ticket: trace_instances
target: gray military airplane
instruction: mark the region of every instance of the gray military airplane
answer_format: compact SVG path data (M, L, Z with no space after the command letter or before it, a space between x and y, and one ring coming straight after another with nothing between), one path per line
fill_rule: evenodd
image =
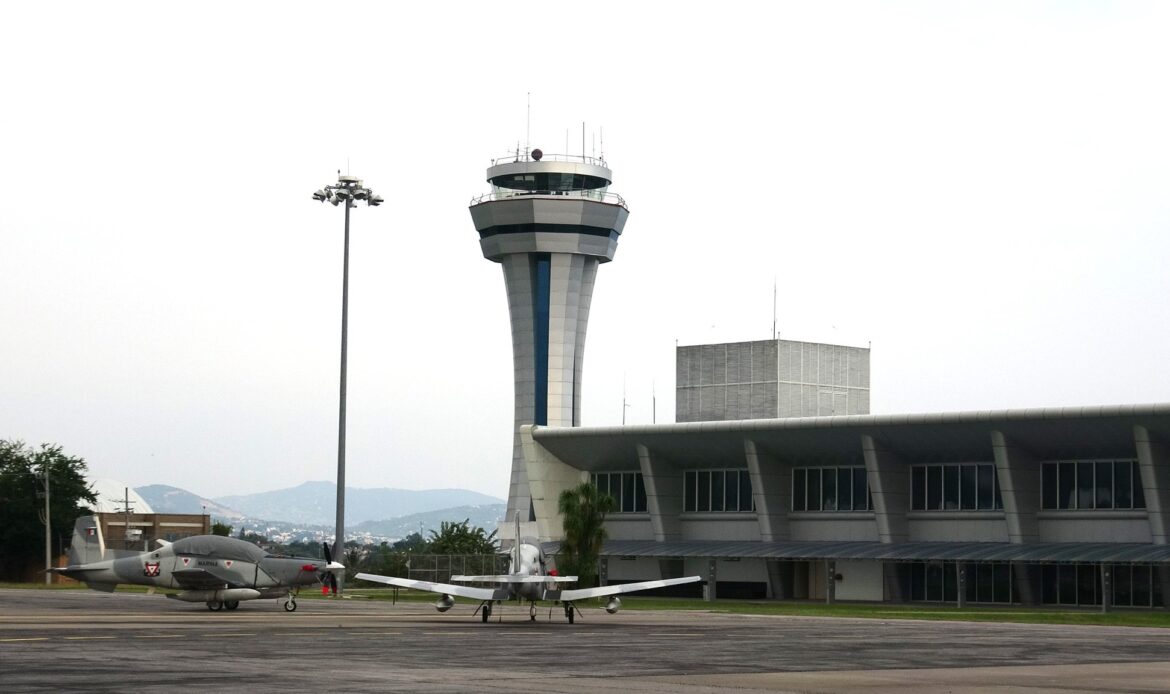
M604 608L607 613L614 614L621 608L621 601L616 595L700 581L701 576L695 576L580 589L560 589L557 584L577 582L577 576L560 576L548 567L548 559L538 541L532 538L520 538L520 518L517 515L515 541L509 557L509 573L505 575L465 576L451 576L452 581L463 583L496 583L497 587L489 588L437 583L362 573L358 573L355 578L363 580L436 593L442 596L433 606L441 613L448 611L454 604L454 595L481 601L475 612L485 624L492 614L493 606L505 601L528 601L530 621L536 621L537 601L551 601L560 604L569 623L574 623L574 615L580 613L574 604L578 601L597 597L612 596Z
M284 599L284 610L291 612L296 610L296 597L301 587L319 582L325 591L337 592L338 573L344 573L344 565L331 560L328 545L323 545L325 560L271 555L256 545L239 539L212 535L193 536L170 542L160 540L158 550L142 552L107 549L96 516L82 516L76 523L70 553L70 565L52 571L83 582L91 589L112 593L119 583L183 589L177 593L168 593L166 597L189 602L205 602L209 610L236 610L240 601L258 599Z

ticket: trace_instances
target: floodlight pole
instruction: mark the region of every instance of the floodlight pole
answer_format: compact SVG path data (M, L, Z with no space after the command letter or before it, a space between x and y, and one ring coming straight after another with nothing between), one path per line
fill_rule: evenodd
M369 206L379 206L384 200L368 188L364 187L358 178L339 173L338 183L324 187L313 194L313 198L321 202L331 202L334 206L345 203L343 266L340 378L339 401L335 539L332 552L334 561L344 561L345 548L344 519L347 376L348 285L350 234L350 212L355 200L365 200ZM339 584L334 591L339 593L341 589Z
M47 459L44 464L43 472L45 489L45 561L46 565L45 580L46 586L51 585L52 581L52 573L50 570L52 567L51 544L51 523L50 500L50 486L49 465Z
M346 422L347 382L347 337L348 315L348 288L350 229L350 210L353 204L352 196L345 200L342 310L340 376L337 481L335 539L333 551L333 560L344 563L345 554L344 527L345 483Z

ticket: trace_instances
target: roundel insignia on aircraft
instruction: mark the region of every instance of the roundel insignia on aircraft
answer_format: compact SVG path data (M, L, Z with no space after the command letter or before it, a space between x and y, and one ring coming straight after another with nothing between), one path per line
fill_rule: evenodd
M230 569L234 561L230 560L225 560L224 562L225 568L229 568Z
M185 566L189 565L190 561L190 557L182 557L181 559L184 566Z

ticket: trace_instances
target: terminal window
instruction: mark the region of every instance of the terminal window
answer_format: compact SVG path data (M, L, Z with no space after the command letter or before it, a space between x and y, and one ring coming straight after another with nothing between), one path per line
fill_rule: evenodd
M1138 462L1134 460L1079 460L1075 461L1051 461L1042 464L1042 508L1046 510L1084 510L1145 509L1145 500Z
M686 470L684 477L684 512L750 512L755 510L750 475L746 469L710 469L706 470Z
M957 463L945 464L916 465L911 467L911 509L918 511L957 511L1002 510L1003 506L995 463Z
M608 494L613 497L615 504L614 513L643 513L647 512L645 487L642 472L613 472L609 473L593 473L592 482L601 494Z
M859 466L827 467L793 468L792 511L870 511L873 507L868 485L868 476L865 468Z

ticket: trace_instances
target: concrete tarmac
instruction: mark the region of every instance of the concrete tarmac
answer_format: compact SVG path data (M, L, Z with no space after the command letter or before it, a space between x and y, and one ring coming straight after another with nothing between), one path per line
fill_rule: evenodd
M296 613L285 613L276 601L244 602L235 612L209 612L204 605L180 603L155 595L60 591L0 590L0 687L5 691L117 691L170 689L263 692L315 691L566 692L593 691L652 692L745 692L1064 691L1160 692L1170 690L1170 631L1162 629L724 615L703 612L623 611L613 616L593 607L570 626L559 609L540 609L537 622L530 622L527 607L504 604L485 625L463 604L442 615L428 605L346 600L302 600Z

